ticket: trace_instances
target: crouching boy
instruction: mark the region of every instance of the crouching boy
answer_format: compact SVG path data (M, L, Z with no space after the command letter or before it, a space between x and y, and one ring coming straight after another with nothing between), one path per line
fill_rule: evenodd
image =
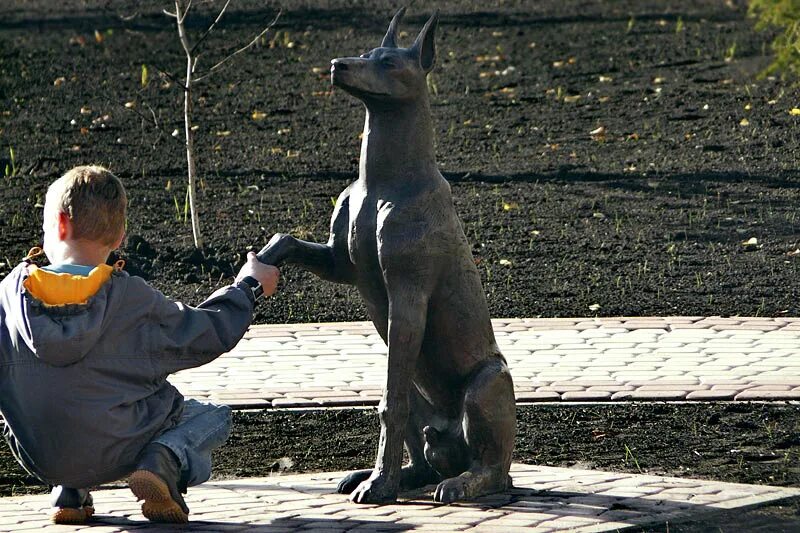
M127 198L120 180L102 167L88 166L74 168L49 187L44 210L44 249L51 266L39 268L27 261L17 266L0 284L0 411L5 419L5 436L15 457L28 472L53 487L53 520L57 523L83 523L94 511L89 488L129 476L129 488L142 503L143 515L154 522L186 522L189 511L182 497L188 487L207 481L211 471L211 451L226 442L230 427L230 408L186 400L166 379L169 374L208 363L235 346L249 326L257 297L274 293L279 271L258 262L252 252L232 285L219 289L196 308L173 302L142 280L105 264L111 252L121 244L124 234Z

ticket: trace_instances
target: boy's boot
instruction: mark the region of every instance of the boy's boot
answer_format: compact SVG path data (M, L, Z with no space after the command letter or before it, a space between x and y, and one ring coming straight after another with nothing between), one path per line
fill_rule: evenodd
M179 461L172 451L165 446L157 443L150 443L144 448L135 472L129 477L129 487L138 500L144 500L142 504L142 512L146 518L154 522L177 523L184 523L188 521L189 510L182 496L179 487L181 483L181 478ZM185 487L181 487L185 493Z
M94 514L93 499L88 489L74 489L58 485L53 488L51 492L51 505L54 509L50 519L56 524L83 524Z

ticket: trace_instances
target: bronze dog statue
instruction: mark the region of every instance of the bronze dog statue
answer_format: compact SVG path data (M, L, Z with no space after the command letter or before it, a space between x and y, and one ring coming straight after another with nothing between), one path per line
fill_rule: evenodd
M258 255L267 264L295 263L329 281L356 285L377 330L388 346L388 373L380 408L381 435L374 469L353 472L340 482L338 490L360 503L394 502L399 491L438 482L433 499L447 503L505 490L511 485L509 470L516 431L513 385L507 365L496 344L481 281L453 202L449 185L436 168L434 138L426 79L436 60L434 36L439 14L430 18L410 48L397 47L397 28L405 10L401 9L394 17L380 47L358 57L332 59L331 83L361 100L367 106L358 177L338 198L332 217L329 241L325 244L310 243L277 233ZM404 444L411 461L401 469Z

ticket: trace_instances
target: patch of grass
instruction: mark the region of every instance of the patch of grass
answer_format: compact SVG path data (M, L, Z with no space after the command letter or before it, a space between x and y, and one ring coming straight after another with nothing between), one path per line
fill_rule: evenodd
M175 211L175 219L176 221L180 221L180 209L178 201L176 196L174 194L173 196L174 205Z
M632 461L639 473L643 473L643 472L639 464L637 459L627 444L624 444L625 456L623 462L628 465L629 459Z
M9 146L9 158L10 160L8 164L6 164L4 174L6 179L17 175L18 171L16 164L15 152L13 147Z
M755 28L759 31L770 29L776 29L780 31L771 44L775 57L772 63L760 74L763 77L780 72L795 78L800 78L800 0L749 0L748 14L756 20Z
M734 59L736 54L737 44L738 43L734 42L726 49L726 51L724 59L726 62L730 62Z
M175 221L180 222L181 220L185 223L189 222L188 221L189 211L189 204L188 187L187 192L185 196L184 204L182 209L176 195L173 195L173 199L175 212Z

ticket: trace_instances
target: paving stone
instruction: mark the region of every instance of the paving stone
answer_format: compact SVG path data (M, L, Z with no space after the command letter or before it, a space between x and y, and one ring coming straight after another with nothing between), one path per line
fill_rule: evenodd
M679 378L657 377L654 379L637 379L628 381L627 384L637 387L651 385L659 385L676 386L677 390L685 386L697 385L699 380L692 378Z
M572 378L576 373L580 373L581 369L580 368L576 368L572 370L574 371L566 372L561 369L557 371L542 371L537 374L538 378L544 381L548 381L552 382L561 381Z
M585 387L578 385L574 385L570 386L544 386L537 388L536 392L556 392L560 394L563 393L573 391L581 391L585 390Z
M586 387L603 386L615 386L620 384L618 381L609 379L590 379L582 377L577 377L570 381L559 382L551 384L555 386L572 384Z
M635 389L634 387L627 385L618 385L616 386L595 386L587 388L587 391L591 392L596 391L604 391L612 393L622 391L630 391Z
M580 391L568 391L561 394L561 399L565 401L587 402L596 401L607 401L611 399L612 393L611 391L596 390L584 390Z
M754 385L756 385L751 387L748 390L753 392L758 391L788 391L792 389L792 387L787 385L765 384ZM759 380L759 381L755 383L764 383Z
M780 378L782 377L763 379L758 379L758 383L761 385L777 386L781 385L792 386L800 386L800 374L799 376ZM800 358L800 353L798 355Z
M516 394L516 400L519 402L537 402L556 401L560 401L561 398L558 392L524 392Z
M680 390L654 391L643 391L636 390L632 391L621 391L617 392L612 395L612 400L643 401L680 401L686 398L687 393Z
M687 394L690 392L704 390L708 390L710 387L706 385L670 385L661 384L657 382L653 382L652 384L643 385L635 388L638 391L646 392L651 391L671 391L682 392Z
M234 409L255 409L271 407L271 406L275 406L272 402L275 400L270 400L258 398L250 399L235 399L219 400L215 398L211 398L212 402L223 403Z
M674 324L670 326L673 331L680 331L683 333L694 330L700 330L705 331L709 328L706 324L700 323L688 323L684 324Z
M712 316L710 317L705 317L701 319L696 322L698 324L702 324L707 327L718 325L731 325L740 324L742 321L742 319L727 318Z
M344 396L340 397L313 398L312 402L322 405L331 407L364 406L377 405L380 401L381 397L379 396L372 397L352 396Z
M302 397L312 396L315 398L336 398L346 396L357 396L356 392L347 389L341 388L338 390L329 390L331 389L323 390L309 391L305 388L298 391L296 394Z
M718 331L722 330L733 331L738 331L745 330L766 332L774 330L779 327L775 325L770 325L752 324L744 323L737 325L720 325L712 326L712 330Z
M748 389L737 394L734 399L738 401L767 400L800 400L800 391L771 391L767 390L755 391Z
M271 401L271 405L274 407L289 408L312 407L318 407L322 406L322 402L314 402L310 399L298 398L278 398Z
M731 386L746 385L750 383L749 379L741 378L732 378L724 377L725 375L718 374L716 375L707 375L702 377L699 381L703 384L711 385L712 387L723 386Z
M733 400L740 391L738 390L698 390L689 392L686 396L686 400L709 401L724 401Z

